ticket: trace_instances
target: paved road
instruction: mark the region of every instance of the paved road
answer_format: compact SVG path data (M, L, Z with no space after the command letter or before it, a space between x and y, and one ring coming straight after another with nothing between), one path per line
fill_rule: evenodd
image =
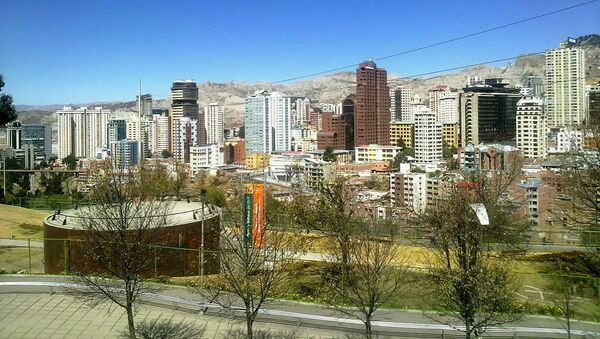
M268 305L259 317L262 322L272 322L288 324L295 324L311 328L324 328L330 330L359 330L362 324L358 321L353 319L341 318L331 310L319 305L292 302L278 301ZM459 334L451 327L434 322L420 312L414 311L383 310L378 315L374 328L384 334L405 335L409 333L418 333L433 337L439 336L441 332ZM69 282L68 278L60 277L15 275L0 276L0 293L38 293L61 292ZM566 333L555 319L544 317L527 317L522 321L503 328L496 327L489 330L489 334L493 335L510 336L515 332L519 336L555 338L565 336ZM184 309L196 313L207 306L209 314L223 311L216 305L203 303L187 289L168 286L158 294L144 295L145 301L175 309ZM596 323L578 321L573 323L574 334L590 337L600 337L600 324Z

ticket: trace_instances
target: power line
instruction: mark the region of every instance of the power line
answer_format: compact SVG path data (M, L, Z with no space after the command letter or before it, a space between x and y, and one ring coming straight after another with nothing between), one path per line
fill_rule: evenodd
M597 2L598 0L592 0L541 14L523 19L487 29L463 35L457 37L423 46L407 50L376 58L373 59L377 61L393 58L399 56L404 55L442 45L480 35L512 26L531 21L562 12ZM308 74L285 79L276 81L272 83L280 83L292 81L338 71L349 68L355 67L360 64L354 64L348 65Z

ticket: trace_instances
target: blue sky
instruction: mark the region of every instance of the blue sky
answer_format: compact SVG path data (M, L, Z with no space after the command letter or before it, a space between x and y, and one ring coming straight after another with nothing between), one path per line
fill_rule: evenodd
M91 1L0 0L0 70L7 84L4 91L12 94L16 104L82 103L96 101L129 100L135 98L138 78L142 78L143 90L159 98L168 96L171 81L182 78L218 82L234 80L247 82L274 81L360 62L366 58L383 56L481 30L580 3L585 0L421 1L330 1L326 0L304 1L279 0L243 1ZM567 37L600 32L600 1L582 7L479 36L382 61L377 64L394 74L409 75L537 51L556 46Z

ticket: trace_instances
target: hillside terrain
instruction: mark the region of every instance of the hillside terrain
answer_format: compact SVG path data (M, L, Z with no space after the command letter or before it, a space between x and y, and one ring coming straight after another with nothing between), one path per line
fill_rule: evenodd
M259 90L279 91L289 95L307 97L314 103L338 103L346 96L354 91L355 72L350 71L316 77L311 79L298 81L287 84L261 83L250 83L234 81L224 83L206 82L198 84L199 90L199 105L204 106L211 102L218 102L225 105L225 118L227 126L243 125L244 99L247 95ZM395 74L388 74L389 86L401 85L406 86L423 98L427 98L427 91L436 85L445 84L457 88L463 87L466 83L468 77L475 76L482 78L500 77L510 84L520 84L529 75L543 76L545 67L544 55L528 55L517 58L515 62L503 67L496 67L485 65L479 65L452 72L423 77L407 79ZM588 83L597 83L600 79L600 34L585 35L578 38L578 45L586 51L586 79ZM51 113L63 105L35 106L22 105L17 107L19 111L19 118L25 123L51 123L53 119ZM113 110L134 108L136 104L134 100L129 102L104 102L81 104L87 106L101 105ZM168 108L172 102L169 98L154 100L154 107Z

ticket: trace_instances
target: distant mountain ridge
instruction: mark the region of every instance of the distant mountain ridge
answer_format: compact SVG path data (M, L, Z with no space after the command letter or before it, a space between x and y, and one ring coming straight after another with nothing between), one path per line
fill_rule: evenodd
M280 91L288 95L307 97L314 103L338 103L346 96L354 92L355 73L351 71L321 76L288 84L260 83L253 84L244 82L232 81L225 83L217 83L209 81L198 84L199 90L199 106L204 106L211 102L218 102L225 106L225 115L226 125L230 126L243 124L244 102L246 96L258 90ZM545 64L544 55L525 55L517 58L514 64L509 64L505 67L498 67L482 65L466 68L459 71L445 73L424 78L406 79L394 74L388 74L388 81L391 87L402 85L411 89L414 94L418 94L423 98L427 98L428 90L442 83L459 89L465 86L468 77L477 76L483 78L501 77L511 85L522 83L528 75L535 75L543 77ZM586 77L590 83L600 81L600 35L595 34L578 37L577 44L586 51ZM64 105L43 105L39 106L17 105L20 119L25 122L32 122L49 121L47 115ZM118 109L130 109L136 106L135 100L127 102L98 102L72 106L102 106L113 110ZM154 107L167 108L171 105L170 98L154 100Z

